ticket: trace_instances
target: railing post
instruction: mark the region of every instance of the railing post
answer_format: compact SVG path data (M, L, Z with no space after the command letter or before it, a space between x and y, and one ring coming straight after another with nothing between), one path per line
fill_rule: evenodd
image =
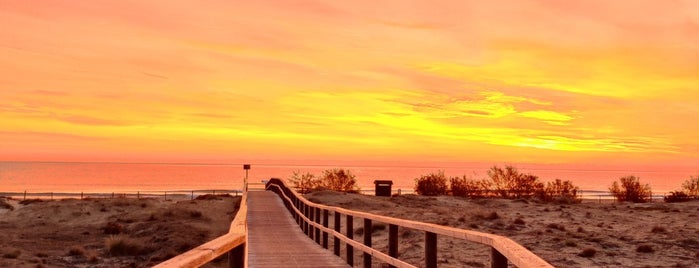
M389 228L388 247L388 255L391 257L395 258L397 257L398 247L398 226L393 224L389 224ZM389 268L395 268L395 266L389 264Z
M315 208L309 205L309 213L308 220L312 222L314 221L315 217L314 218L315 212ZM315 230L316 228L309 222L309 236L311 239L312 241L314 238Z
M436 268L437 266L437 235L434 233L430 232L426 232L425 235L425 252L426 268Z
M507 258L494 248L491 247L491 268L507 268L508 266L508 262Z
M354 235L353 228L353 216L351 215L346 215L346 237L350 239L353 239L353 233ZM347 243L346 247L347 253L346 251L347 262L350 266L354 266L353 258L354 256L353 246Z
M334 230L338 233L342 232L341 231L341 223L340 225L341 219L341 214L335 211L334 213L333 211L334 219ZM336 256L340 256L340 239L336 236L332 236L334 237L333 241L333 245L334 253Z
M371 247L372 245L372 223L371 219L366 219L365 217L364 222L364 245ZM371 268L371 255L365 252L363 254L363 263L365 268Z
M323 227L328 228L329 224L329 213L327 209L324 209L323 212ZM322 235L322 244L323 248L328 249L328 234L325 230Z
M305 234L308 235L308 223L302 217L301 222L302 220L303 229ZM302 210L303 215L307 217L307 207L305 203L301 202L301 208L302 206L301 212Z
M228 252L228 263L230 268L241 268L245 267L245 244L242 244Z
M321 223L320 218L321 220L321 213L320 208L315 208L315 223L319 224ZM316 243L320 245L321 244L320 235L320 228L315 228L315 239Z

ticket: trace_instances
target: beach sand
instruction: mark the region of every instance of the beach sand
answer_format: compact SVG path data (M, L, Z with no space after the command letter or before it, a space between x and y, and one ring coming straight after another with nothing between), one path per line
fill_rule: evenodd
M601 204L596 201L589 200L576 204L539 203L530 200L470 199L448 196L431 197L412 195L405 195L394 197L382 197L322 191L305 195L313 202L393 217L426 222L506 236L521 244L556 267L699 267L699 201L680 203L614 203L610 201ZM438 236L439 267L489 267L489 248L467 241ZM424 233L399 227L399 253L401 259L415 265L424 266ZM372 238L374 247L387 253L387 229L385 225L375 230ZM361 265L360 253L355 255L355 266ZM354 228L362 227L362 221L355 219ZM355 233L355 240L361 241L360 231ZM584 251L595 255L582 257Z
M207 196L207 200L195 200L131 199L122 198L110 199L88 199L84 200L72 199L22 203L18 200L0 199L0 267L148 267L179 254L228 232L230 223L236 212L241 197L219 196ZM224 261L211 266L221 266ZM111 243L111 251L106 248Z

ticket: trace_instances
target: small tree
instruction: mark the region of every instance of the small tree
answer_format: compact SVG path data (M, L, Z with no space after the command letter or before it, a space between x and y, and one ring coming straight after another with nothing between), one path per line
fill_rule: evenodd
M307 193L318 186L318 179L313 174L309 173L302 173L298 170L295 170L289 181L292 185L299 193L303 194Z
M489 186L489 181L483 180L476 180L470 179L464 175L463 177L454 177L450 178L450 185L452 196L471 197L486 197Z
M627 176L619 179L620 183L615 181L609 189L612 195L619 201L628 201L636 203L645 202L649 201L651 197L651 188L649 184L641 185L638 177L634 176Z
M510 194L510 190L512 189L515 182L520 175L517 169L511 165L507 165L504 169L497 166L491 167L487 172L488 177L491 179L491 184L495 193L499 195L504 198L509 198Z
M336 191L347 192L358 192L357 181L356 183L355 175L348 170L335 168L335 169L327 170L323 171L323 175L318 181L317 186L323 188Z
M541 193L540 198L545 201L552 201L575 202L579 202L578 195L579 187L574 186L572 182L568 180L564 181L557 179L551 182L547 182L546 186Z
M696 198L699 197L699 175L695 176L692 176L682 184L682 187L684 191L688 196Z
M437 173L431 173L427 175L423 175L419 178L415 179L416 181L415 190L418 194L427 196L444 195L447 193L447 180L442 170Z

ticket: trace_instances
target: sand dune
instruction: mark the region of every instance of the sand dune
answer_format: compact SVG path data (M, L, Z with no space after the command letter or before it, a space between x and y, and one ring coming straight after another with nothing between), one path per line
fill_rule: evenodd
M20 202L16 200L0 200L0 267L147 267L199 245L227 232L239 204L240 197L218 197L206 200L183 200L177 201L157 199L101 199L83 200L69 199L53 201L31 202Z
M557 267L699 267L699 201L683 203L649 203L643 204L621 203L609 203L600 204L595 201L588 201L578 204L547 204L521 200L484 199L474 200L448 196L432 197L405 195L391 198L339 193L323 191L306 195L310 201L404 219L410 219L507 236L518 242ZM439 267L487 267L489 263L489 250L483 246L455 239L439 238ZM424 233L400 228L399 235L401 258L413 264L424 265ZM387 247L387 230L379 230L374 233L373 244L385 251ZM355 226L360 227L362 222L356 221Z

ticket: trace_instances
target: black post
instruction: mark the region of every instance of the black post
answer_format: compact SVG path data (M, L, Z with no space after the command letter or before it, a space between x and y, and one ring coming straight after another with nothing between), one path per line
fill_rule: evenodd
M316 224L320 224L321 222L321 213L320 208L315 208L315 222ZM320 235L320 228L315 228L315 239L316 243L320 245L321 244Z
M372 243L372 221L369 219L364 218L364 245L371 247ZM365 268L371 268L371 255L365 252L363 254L363 263Z
M333 212L334 218L334 230L339 233L341 232L341 226L340 221L341 223L341 214L337 212ZM334 253L336 256L340 256L340 239L336 236L332 236L334 237L333 241Z
M491 247L491 268L507 268L508 266L508 262L507 258L494 248Z
M228 259L229 267L234 268L241 268L245 267L245 244L242 244L228 252Z
M324 209L323 212L323 225L326 229L329 225L329 213L327 209ZM322 244L323 248L328 249L328 233L325 231L324 230L322 237Z
M397 257L398 247L398 226L393 224L389 224L388 252L388 256L395 258ZM389 268L395 268L395 266L389 265Z
M436 268L437 266L437 235L434 233L430 232L426 232L425 235L425 250L426 268Z
M353 216L351 215L346 215L346 234L347 238L352 239L353 239L353 233L354 235L353 228ZM353 248L354 247L349 244L346 245L347 250L346 255L347 259L347 263L351 266L355 265L354 264L353 260L354 254Z

